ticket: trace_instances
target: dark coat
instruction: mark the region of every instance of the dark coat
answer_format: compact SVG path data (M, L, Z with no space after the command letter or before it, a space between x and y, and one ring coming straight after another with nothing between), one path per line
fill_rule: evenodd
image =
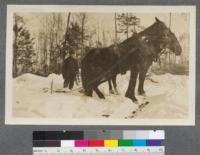
M76 75L78 71L78 63L76 59L70 56L69 58L68 56L68 58L64 60L62 70L62 74L64 79L66 79L72 76L76 76Z
M82 60L81 73L83 87L87 96L92 96L92 92L93 90L97 93L100 98L105 98L98 88L97 89L98 85L110 79L120 73L123 73L129 70L132 72L129 83L128 92L126 96L127 97L132 98L130 99L135 100L134 92L135 84L137 76L137 75L139 71L138 69L141 68L140 70L144 70L144 57L151 57L152 53L154 52L154 48L152 47L150 42L143 37L136 35L135 35L130 38L124 41L116 47L113 45L106 48L95 48L90 50L85 56Z
M119 66L117 65L112 66L114 65L112 64L117 64L117 61L119 61L119 57L118 55L114 53L112 48L105 48L97 49L99 48L95 48L91 50L88 52L82 61L81 71L83 88L86 89L90 84L92 85L97 81L101 80L102 79L108 79L119 72Z

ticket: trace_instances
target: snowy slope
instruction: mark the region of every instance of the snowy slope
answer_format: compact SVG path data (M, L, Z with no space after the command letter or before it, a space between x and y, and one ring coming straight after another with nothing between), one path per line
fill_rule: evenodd
M129 73L123 76L118 75L117 80L118 88L120 93L119 95L109 94L107 82L101 85L100 89L105 95L106 99L104 100L98 98L94 92L93 97L87 97L77 91L81 86L79 83L78 87L75 83L75 91L66 93L58 92L51 93L50 88L53 79L53 90L62 89L63 84L63 80L61 75L52 74L48 77L42 77L31 74L25 74L14 79L13 80L13 96L14 94L13 115L16 117L52 118L103 118L107 117L112 118L182 118L187 117L187 82L188 76L177 76L169 74L159 75L152 75L152 79L158 82L158 84L146 79L145 83L146 97L137 96L139 103L143 103L145 101L149 101L149 104L140 110L138 110L140 104L133 103L133 102L124 96L126 90L128 85L129 77Z

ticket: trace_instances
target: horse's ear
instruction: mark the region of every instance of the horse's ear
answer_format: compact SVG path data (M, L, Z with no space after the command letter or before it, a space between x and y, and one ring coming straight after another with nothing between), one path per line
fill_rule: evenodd
M156 16L155 18L156 22L160 22L160 21Z

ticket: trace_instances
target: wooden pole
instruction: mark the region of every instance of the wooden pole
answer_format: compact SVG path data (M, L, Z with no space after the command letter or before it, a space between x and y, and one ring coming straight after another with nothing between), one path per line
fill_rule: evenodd
M53 94L53 79L52 77L51 84L51 94Z

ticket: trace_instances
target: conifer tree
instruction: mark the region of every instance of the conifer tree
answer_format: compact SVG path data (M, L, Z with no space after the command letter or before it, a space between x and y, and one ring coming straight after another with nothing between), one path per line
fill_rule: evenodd
M136 33L136 27L138 27L140 23L140 19L136 17L136 16L131 13L123 13L121 14L117 14L118 27L119 27L117 32L119 33L123 33L126 34L127 39L128 38L131 31L133 34Z
M34 56L35 58L34 48L34 44L33 40L34 40L31 36L30 32L29 31L25 26L25 24L24 19L20 16L16 14L14 14L14 23L13 30L14 34L13 51L13 77L15 77L21 74L29 72L33 72L33 64L35 63Z
M70 52L75 52L76 56L78 54L77 52L80 48L81 50L82 42L82 33L81 28L77 22L71 22L69 28L68 27L68 32L65 33L65 39L63 47L65 47L64 51L67 53Z

